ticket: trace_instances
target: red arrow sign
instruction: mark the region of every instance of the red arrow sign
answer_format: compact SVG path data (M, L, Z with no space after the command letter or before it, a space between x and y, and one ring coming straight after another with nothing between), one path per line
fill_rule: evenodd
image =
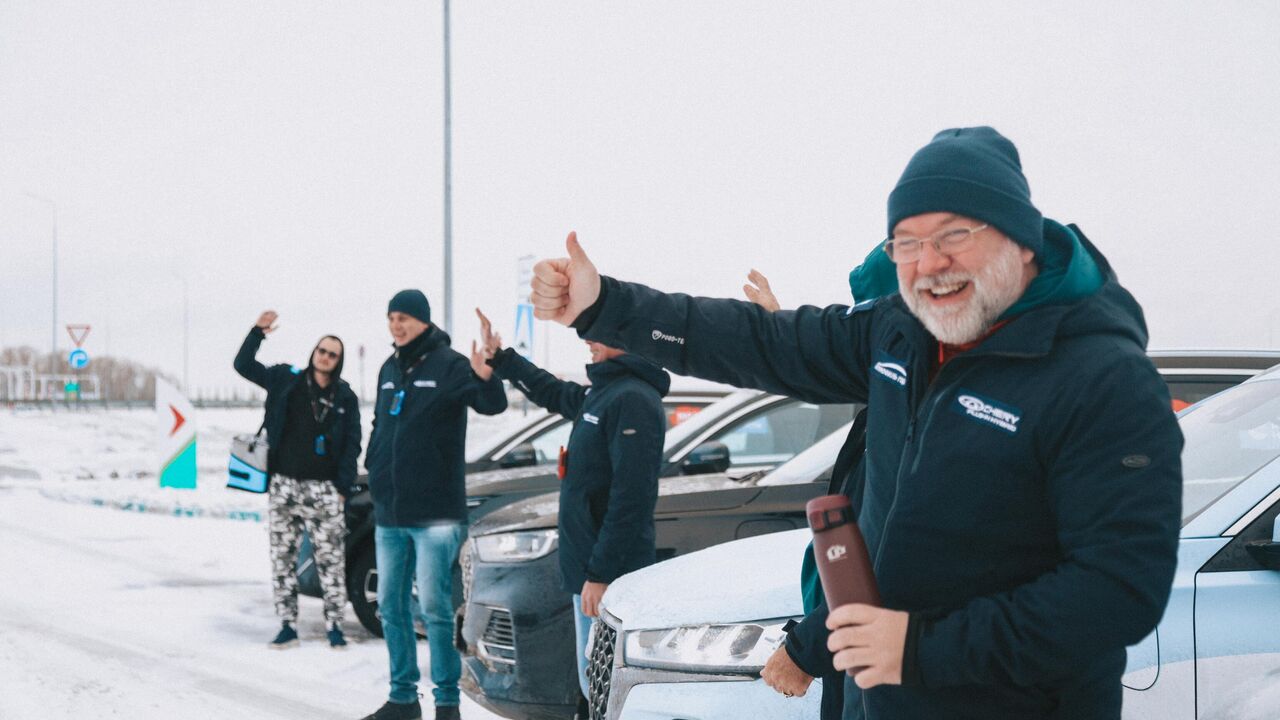
M185 417L170 403L170 409L174 415L175 423L170 433L170 437L175 435L180 427L185 423Z

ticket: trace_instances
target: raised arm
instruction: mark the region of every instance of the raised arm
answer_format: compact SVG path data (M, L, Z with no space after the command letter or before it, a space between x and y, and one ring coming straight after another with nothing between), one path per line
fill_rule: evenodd
M234 360L233 366L238 373L248 380L266 389L268 378L268 368L255 357L263 339L276 329L275 322L278 316L274 311L265 311L260 316L257 322L246 337Z
M586 397L586 387L571 381L560 380L550 373L538 367L510 348L505 348L498 351L489 362L498 377L510 382L527 397L537 405L572 420L576 419Z

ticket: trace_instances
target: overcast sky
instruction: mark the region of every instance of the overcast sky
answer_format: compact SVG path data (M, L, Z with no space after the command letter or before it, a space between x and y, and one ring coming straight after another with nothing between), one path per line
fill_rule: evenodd
M1280 7L1277 3L951 2L509 2L466 0L453 7L455 348L465 351L477 331L469 308L481 304L510 337L520 254L561 254L565 233L574 228L602 272L672 290L735 297L751 266L768 274L784 306L848 301L847 273L885 233L885 198L911 154L941 128L990 123L1017 143L1037 206L1049 217L1081 225L1144 306L1154 347L1279 347ZM319 335L332 332L348 341L348 379L357 380L356 346L367 345L369 377L389 350L385 302L401 287L421 287L442 312L442 14L438 2L321 3L279 0L83 2L0 0L0 345L50 346L51 208L26 192L56 201L59 239L59 321L93 324L86 350L135 358L182 375L182 279L190 288L191 385L206 388L235 386L231 358L260 309L277 309L281 327L262 352L264 361L301 362ZM539 328L552 370L580 370L587 354L569 330Z

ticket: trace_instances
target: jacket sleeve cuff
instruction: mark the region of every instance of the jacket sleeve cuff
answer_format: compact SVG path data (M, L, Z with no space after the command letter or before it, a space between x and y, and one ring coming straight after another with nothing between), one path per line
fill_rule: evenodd
M570 326L581 335L592 326L602 313L610 286L618 281L606 276L601 276L600 293L595 302L581 313Z
M902 686L907 687L921 687L925 686L919 655L919 648L921 635L928 621L921 613L911 612L909 616L903 651L902 664Z
M800 655L798 651L794 646L794 636L789 632L783 641L783 646L792 662L804 672L814 677L819 677L812 673L809 669L805 667L804 660Z
M492 358L485 359L486 364L494 369L495 373L503 379L509 379L513 369L513 364L517 355L513 348L508 347L500 349Z

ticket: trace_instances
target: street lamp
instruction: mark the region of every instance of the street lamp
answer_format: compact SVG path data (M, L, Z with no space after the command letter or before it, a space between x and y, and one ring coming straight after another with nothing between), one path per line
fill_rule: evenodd
M53 215L52 232L52 289L51 312L52 317L51 324L51 352L55 363L57 360L57 302L58 296L57 287L58 275L57 264L58 258L57 243L58 209L55 201L30 192L23 192L26 196L50 206Z

